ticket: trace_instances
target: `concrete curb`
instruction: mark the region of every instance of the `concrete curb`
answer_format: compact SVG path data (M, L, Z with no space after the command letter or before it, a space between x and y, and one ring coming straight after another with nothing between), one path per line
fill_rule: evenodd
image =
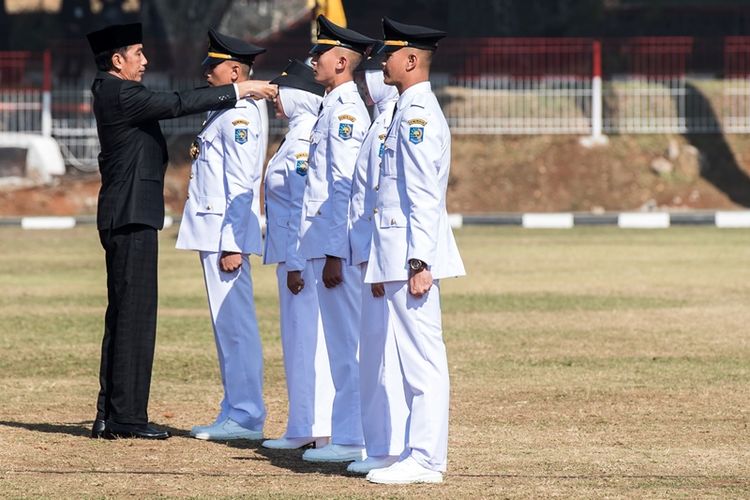
M471 215L449 214L450 227L459 228L466 226L516 226L532 229L567 229L580 226L615 226L626 229L663 229L675 226L715 226L721 228L750 228L750 211L718 211L714 212L632 212L596 214L588 213L510 213ZM0 217L0 226L19 227L26 229L68 229L80 225L93 225L97 222L95 216L76 217ZM165 219L165 229L181 220L168 215ZM261 216L261 224L266 221Z

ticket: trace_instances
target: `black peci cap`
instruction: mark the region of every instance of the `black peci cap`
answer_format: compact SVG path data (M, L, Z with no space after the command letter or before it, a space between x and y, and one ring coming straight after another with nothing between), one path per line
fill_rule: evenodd
M142 43L142 27L141 23L133 23L129 24L121 24L111 25L99 30L88 33L86 36L92 51L95 55L107 51Z
M447 36L446 32L426 27L401 23L385 17L383 20L383 26L384 40L379 51L392 52L404 47L409 47L426 50L436 50L438 41Z
M297 60L290 60L288 64L280 75L269 82L278 85L297 89L313 93L322 97L325 93L324 87L315 81L313 71L311 67Z
M252 65L256 56L267 50L240 39L219 33L215 29L211 29L208 33L209 42L208 53L202 64L204 66L211 66L228 60L232 60L247 64Z
M310 51L310 54L321 53L337 46L353 50L362 54L366 53L371 46L378 41L363 35L353 30L341 27L333 23L321 14L317 19L318 26L317 39L316 43Z

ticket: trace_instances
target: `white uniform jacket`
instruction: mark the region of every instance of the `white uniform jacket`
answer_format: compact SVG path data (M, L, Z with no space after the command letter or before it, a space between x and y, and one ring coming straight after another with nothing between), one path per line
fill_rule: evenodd
M384 152L384 140L393 115L395 100L386 104L373 122L362 144L356 163L352 186L350 206L350 226L349 238L351 250L351 262L353 266L368 262L372 237L373 212L376 190L379 180L380 163Z
M373 236L365 281L371 283L408 280L408 260L417 258L428 264L434 280L463 275L465 271L448 220L446 208L446 195L450 166L451 145L449 128L429 82L422 82L407 89L399 98L395 115L387 133L373 212L374 219Z
M261 254L261 233L258 213L252 210L255 186L260 176L261 155L266 153L261 151L260 128L261 119L257 104L251 100L239 100L234 108L210 113L206 124L196 139L200 152L192 163L188 194L178 236L176 248L214 252L226 251Z
M261 174L257 179L253 187L254 195L252 209L255 214L260 214L260 202L261 204L260 194L263 168L266 164L266 156L268 148L270 129L268 103L265 99L253 100L258 107L261 120L260 132L259 136L260 142L260 155L258 159L259 163L259 171Z
M270 160L266 169L264 189L266 222L266 233L263 263L268 264L298 260L294 258L303 199L309 167L310 134L316 119L315 115L310 114L292 118L296 123L290 123L290 128L278 150Z
M362 142L370 125L369 115L354 82L347 82L337 87L325 96L322 109L311 134L310 159L299 229L296 258L285 263L290 270L303 270L305 260L324 257L328 255L348 260L350 256L348 229L349 225L349 203L356 159Z

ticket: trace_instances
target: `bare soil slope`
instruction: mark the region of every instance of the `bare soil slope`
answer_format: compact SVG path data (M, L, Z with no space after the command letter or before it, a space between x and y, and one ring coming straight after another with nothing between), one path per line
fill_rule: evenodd
M650 135L646 136L612 136L608 146L589 149L580 146L576 136L455 136L453 142L453 163L449 191L449 211L466 214L496 212L612 211L648 209L734 209L750 206L750 139L743 136L683 136ZM74 175L63 178L54 186L0 191L0 216L41 215L94 215L99 184L98 174L88 176ZM173 167L168 171L165 189L168 212L181 214L189 172L186 148L181 144L172 151ZM269 151L274 152L277 145L271 144Z

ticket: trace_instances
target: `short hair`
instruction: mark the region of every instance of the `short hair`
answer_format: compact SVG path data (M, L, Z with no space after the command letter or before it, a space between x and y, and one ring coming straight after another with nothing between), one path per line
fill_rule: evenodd
M249 79L252 75L252 63L239 62L239 67L241 72L244 77Z
M117 53L124 57L127 51L128 46L124 46L126 47L121 47L104 51L99 53L95 55L95 60L96 66L98 70L106 72L110 71L114 69L112 62L112 56Z
M346 51L347 56L347 60L349 64L349 70L353 73L359 66L363 59L363 55L361 53L351 50Z
M434 51L432 50L410 47L406 47L412 51L409 53L416 55L422 63L424 67L428 69L431 67Z

